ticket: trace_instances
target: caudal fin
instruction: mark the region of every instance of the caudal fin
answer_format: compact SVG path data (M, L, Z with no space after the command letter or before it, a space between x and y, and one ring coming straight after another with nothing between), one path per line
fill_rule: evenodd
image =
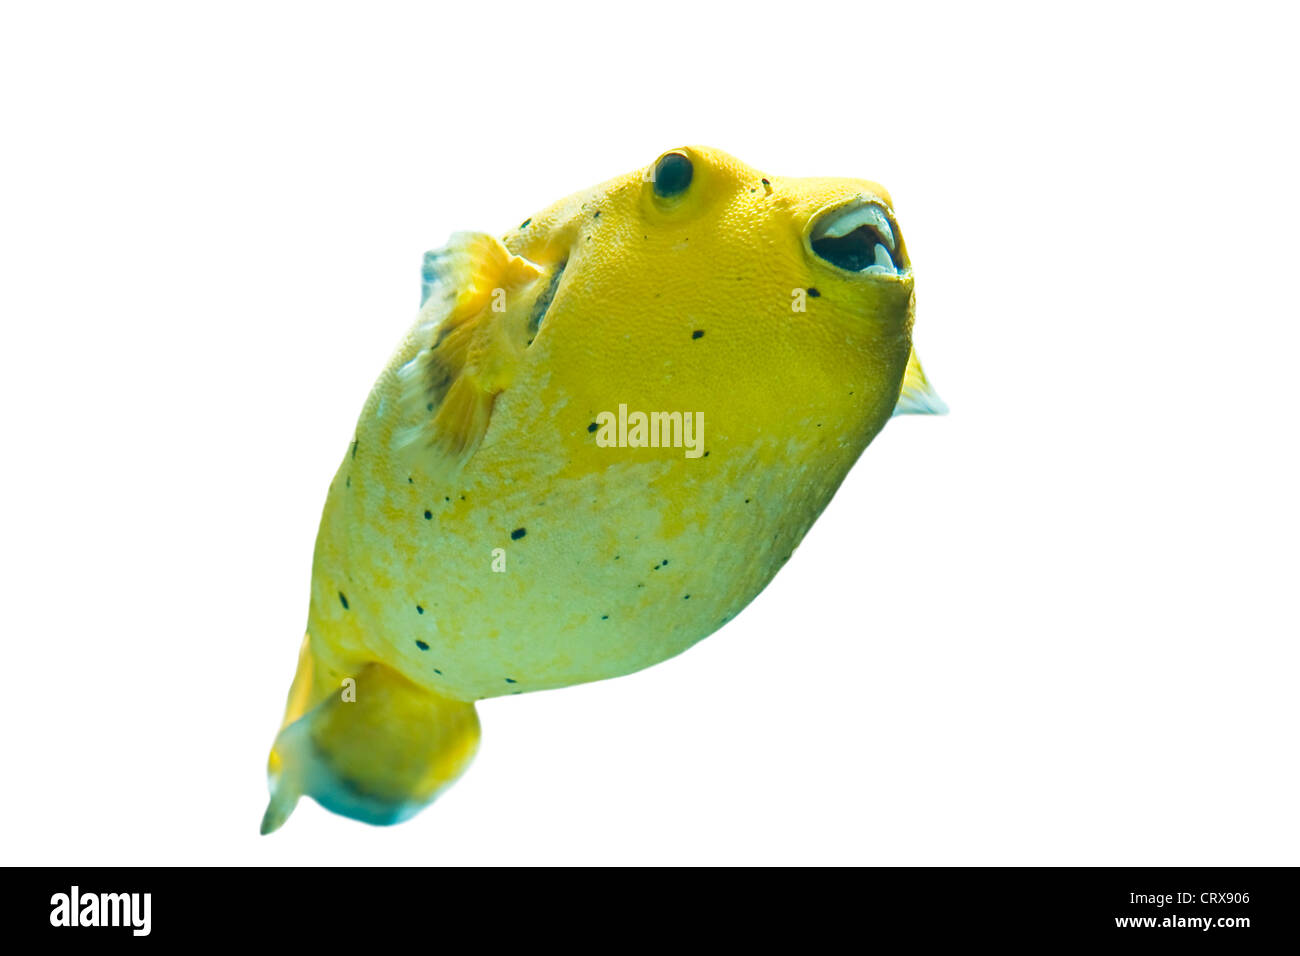
M441 696L418 686L384 665L372 662L318 704L282 727L272 748L268 768L271 797L260 828L263 835L278 829L289 817L301 796L310 796L328 810L376 825L389 825L409 818L429 803L461 774L476 752L480 731L474 704ZM292 717L296 694L291 692L290 713Z

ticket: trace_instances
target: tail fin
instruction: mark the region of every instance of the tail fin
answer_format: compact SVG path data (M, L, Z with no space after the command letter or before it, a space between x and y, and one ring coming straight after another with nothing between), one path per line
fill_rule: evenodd
M310 796L330 811L376 825L389 825L408 819L433 800L464 771L477 749L480 730L474 704L448 698L421 688L382 664L370 663L305 714L294 714L304 708L305 686L312 684L310 654L305 647L289 704L288 722L276 737L268 764L271 798L260 828L263 835L275 831L287 820L302 795Z

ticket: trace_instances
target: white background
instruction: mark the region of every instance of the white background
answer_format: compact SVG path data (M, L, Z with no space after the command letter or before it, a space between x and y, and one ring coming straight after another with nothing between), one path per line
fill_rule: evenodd
M3 494L2 854L13 863L497 863L1300 864L1297 751L1297 161L1293 14L1276 5L964 9L802 1L784 6L679 4L453 4L6 5L0 27ZM282 832L259 838L265 765L303 633L313 538L324 495L367 391L418 307L420 256L459 228L501 232L548 203L686 143L716 145L774 174L866 176L891 189L917 275L917 348L951 416L895 419L865 455L784 571L740 618L684 656L626 679L482 703L483 750L463 780L412 823L376 830L303 803Z

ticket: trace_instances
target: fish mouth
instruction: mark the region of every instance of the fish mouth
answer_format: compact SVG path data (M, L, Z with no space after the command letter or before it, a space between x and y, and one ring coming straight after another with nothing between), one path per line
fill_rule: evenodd
M887 277L900 277L910 272L897 224L888 208L878 201L865 197L856 197L851 201L820 211L812 217L805 237L812 254L839 269L856 274Z

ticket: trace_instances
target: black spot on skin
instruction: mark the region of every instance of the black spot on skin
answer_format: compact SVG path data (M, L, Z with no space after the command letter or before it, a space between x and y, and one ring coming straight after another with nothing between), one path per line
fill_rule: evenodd
M609 615L606 614L601 616L601 620L608 620L609 616Z
M413 478L408 476L408 484L413 484Z
M437 675L442 675L442 671L436 668L434 668L434 673L439 674Z
M532 220L529 218L524 221L519 227L521 230L527 228L530 224Z
M425 651L429 650L429 645L422 640L417 639L415 642L417 646L420 650Z
M599 218L601 214L600 210L595 210L593 214L593 218Z
M806 290L808 296L816 298L820 297L820 293L818 289L814 287L810 287Z
M761 183L766 187L770 187L770 184L771 185L769 180L765 178L763 178L762 180L761 178Z
M614 560L619 560L621 559L621 555L616 555Z
M416 609L418 614L422 615L424 612L424 608L420 605L416 605Z
M450 500L451 500L449 496L445 496L444 501L446 502L450 502Z
M709 451L705 451L703 457L708 457L710 453Z
M432 516L432 512L426 509L424 512L424 517L426 520L430 520Z
M344 593L340 591L338 594L339 599L344 610L349 610L349 603Z
M355 460L358 448L359 441L354 439L351 449L351 456L352 460Z
M513 684L517 683L517 681L508 677L504 679L506 683Z
M426 405L426 409L431 412L432 412L434 408L434 404L431 402Z
M687 595L684 595L683 599L690 599L691 595L689 594L685 594Z
M699 339L703 337L705 333L704 330L694 330L692 333L692 339Z
M588 433L594 433L598 428L598 424L595 422L591 422L587 428Z
M351 488L350 487L350 476L347 476L345 483L345 487Z
M526 529L521 527L513 530L510 535L512 540L518 540L522 538L526 535Z
M751 502L751 499L747 498L743 501L747 504Z

